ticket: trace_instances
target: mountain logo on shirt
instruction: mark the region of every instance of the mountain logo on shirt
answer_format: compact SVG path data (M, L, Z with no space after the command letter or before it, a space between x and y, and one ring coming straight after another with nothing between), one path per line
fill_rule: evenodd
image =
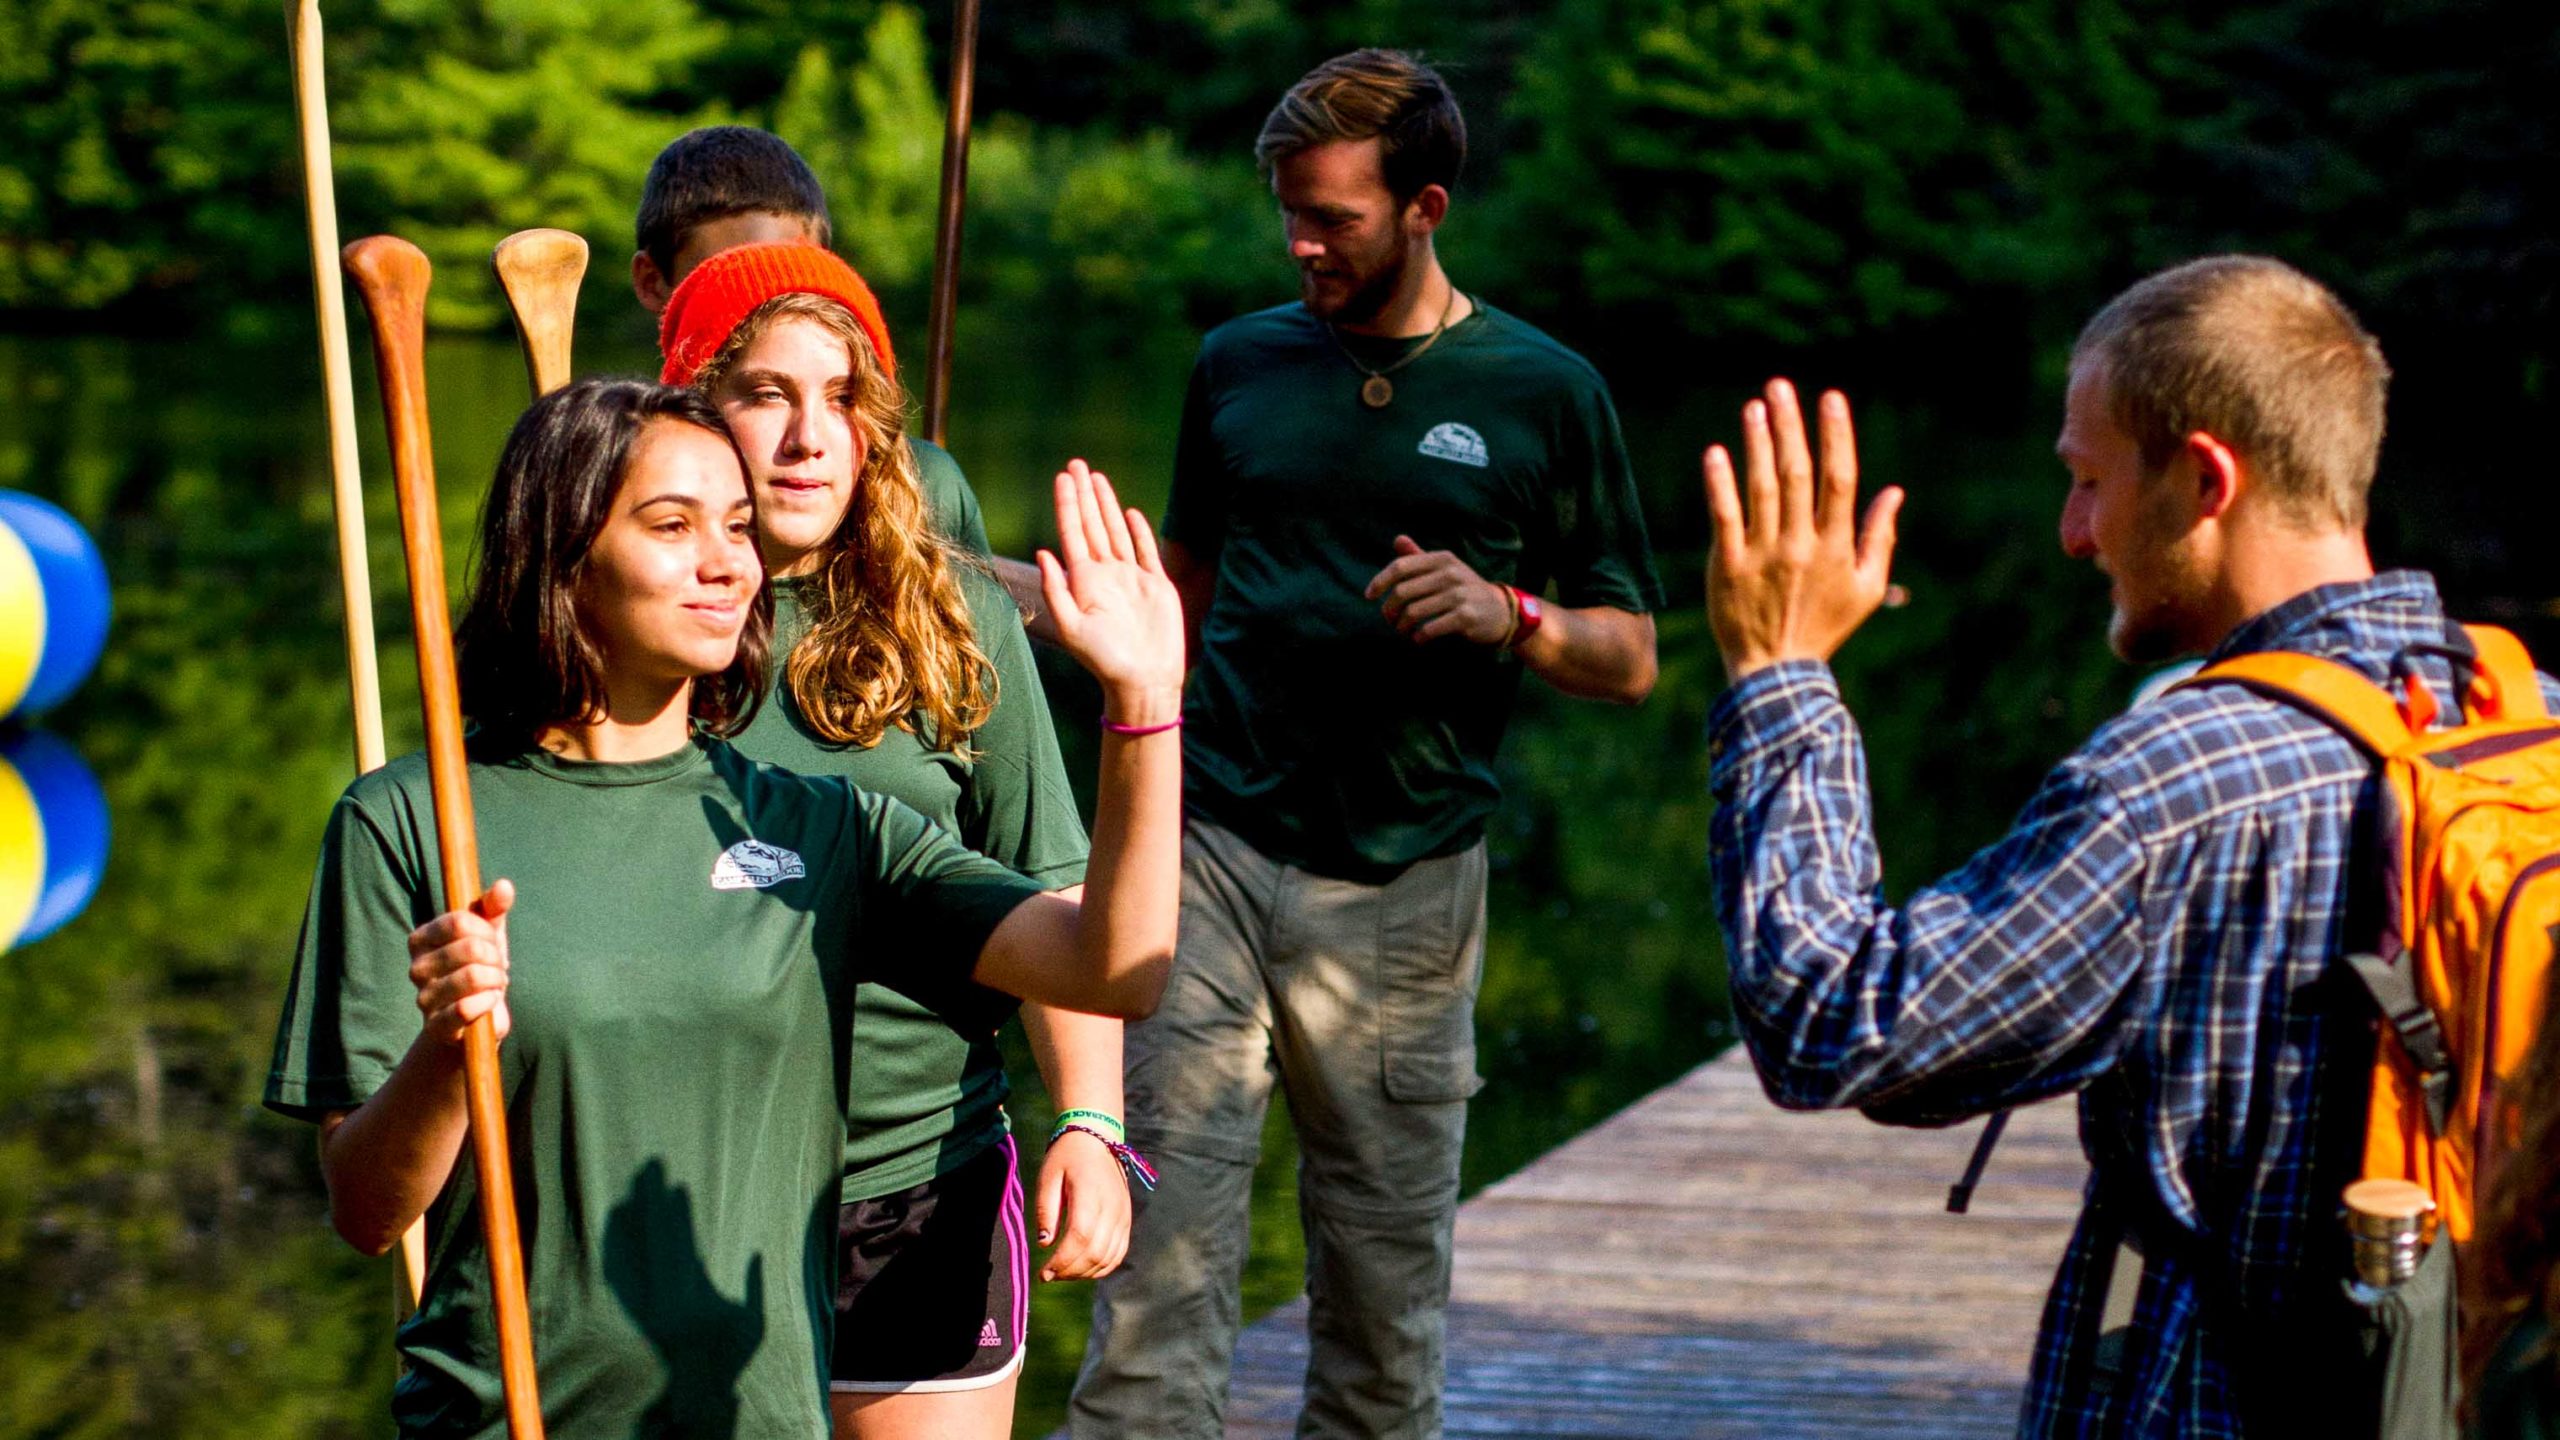
M1489 466L1488 449L1481 435L1471 427L1457 422L1445 422L1435 426L1424 436L1418 447L1419 453L1480 468Z
M763 889L787 880L801 878L807 873L802 858L795 852L748 838L732 845L716 861L711 874L711 885L715 890Z

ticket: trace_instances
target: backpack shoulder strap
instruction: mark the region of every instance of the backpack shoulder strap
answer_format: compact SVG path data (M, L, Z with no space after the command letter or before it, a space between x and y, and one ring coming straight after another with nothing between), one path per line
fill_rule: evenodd
M2327 723L2379 760L2411 744L2414 734L2391 695L2357 671L2333 661L2293 652L2272 651L2241 655L2214 664L2174 686L2180 690L2229 683L2291 705ZM2539 704L2538 686L2531 691Z
M2477 669L2496 690L2498 718L2513 720L2543 719L2547 714L2539 679L2530 655L2515 636L2502 628L2466 624L2463 629L2477 651Z
M2297 707L2332 726L2379 761L2413 743L2417 737L2391 695L2358 672L2336 662L2291 652L2263 652L2235 657L2210 666L2176 688L2230 683ZM2442 1132L2452 1099L2453 1067L2437 1017L2419 995L2409 966L2388 964L2372 953L2350 953L2343 958L2400 1040L2416 1071L2432 1132ZM2533 705L2540 707L2539 690L2528 661L2524 671ZM2485 645L2481 662L2484 669L2504 661ZM2498 678L2504 704L2512 683L2503 673ZM2520 655L2521 646L2496 631Z

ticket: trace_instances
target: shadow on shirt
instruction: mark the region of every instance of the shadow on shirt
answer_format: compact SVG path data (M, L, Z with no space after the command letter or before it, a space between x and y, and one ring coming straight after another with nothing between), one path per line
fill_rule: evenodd
M604 1242L604 1275L618 1299L660 1358L667 1378L664 1389L639 1420L637 1433L682 1435L701 1440L731 1440L738 1435L741 1404L737 1383L764 1340L766 1285L762 1255L753 1258L744 1277L744 1299L730 1301L706 1269L698 1243L690 1190L668 1187L663 1163L652 1160L608 1218Z

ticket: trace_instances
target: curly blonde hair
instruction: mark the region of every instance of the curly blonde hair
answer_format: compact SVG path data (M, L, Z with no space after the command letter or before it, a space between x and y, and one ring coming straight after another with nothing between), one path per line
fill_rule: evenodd
M797 319L814 321L845 342L857 390L851 418L867 447L848 513L827 543L810 591L810 630L791 650L784 672L791 697L811 729L831 742L869 748L892 726L918 733L918 716L928 723L931 747L968 757L968 739L991 715L997 698L996 672L979 645L957 571L973 561L934 529L904 429L906 394L849 311L823 296L794 292L774 297L750 313L695 376L694 387L712 396L746 351L779 323Z

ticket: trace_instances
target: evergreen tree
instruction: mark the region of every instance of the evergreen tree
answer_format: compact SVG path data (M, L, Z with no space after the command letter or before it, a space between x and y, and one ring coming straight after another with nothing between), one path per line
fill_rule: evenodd
M429 322L452 327L488 327L503 322L503 305L487 267L492 247L512 231L543 225L576 231L609 260L626 255L642 177L657 149L688 128L727 117L724 108L694 99L688 89L690 67L720 39L689 0L473 0L469 3L381 0L373 16L353 16L340 33L362 36L344 49L353 81L337 90L334 113L341 211L350 234L386 229L417 242L438 265Z

